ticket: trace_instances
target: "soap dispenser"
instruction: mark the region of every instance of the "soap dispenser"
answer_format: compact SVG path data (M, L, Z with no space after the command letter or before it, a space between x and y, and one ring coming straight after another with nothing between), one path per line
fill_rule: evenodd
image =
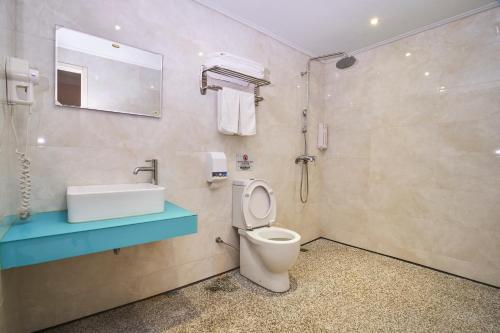
M210 183L227 179L228 178L227 161L226 156L224 152L208 152L207 155L206 165L207 171L206 169L207 182Z

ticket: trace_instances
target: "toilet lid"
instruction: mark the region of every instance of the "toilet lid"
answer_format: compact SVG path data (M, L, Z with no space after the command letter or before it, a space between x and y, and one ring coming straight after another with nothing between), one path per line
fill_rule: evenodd
M243 214L247 228L251 229L264 226L269 226L275 222L276 214L276 204L274 192L266 182L262 180L251 180L246 186L243 193L242 202Z

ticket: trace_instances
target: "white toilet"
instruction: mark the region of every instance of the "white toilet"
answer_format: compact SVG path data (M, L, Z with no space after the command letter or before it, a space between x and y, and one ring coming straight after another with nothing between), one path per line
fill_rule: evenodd
M237 228L240 236L240 273L252 281L274 292L286 292L290 287L288 270L292 267L298 256L300 248L300 235L292 230L271 226L276 220L276 201L274 192L264 180L247 179L233 181L233 210L232 214L233 226Z

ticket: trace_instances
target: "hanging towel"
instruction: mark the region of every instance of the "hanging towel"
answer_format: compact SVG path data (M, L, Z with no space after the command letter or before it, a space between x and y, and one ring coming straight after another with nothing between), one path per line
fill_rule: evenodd
M253 93L243 92L245 91L239 91L239 121L238 134L242 136L248 136L256 134L256 126L255 103L255 97Z
M224 75L211 72L208 72L207 75L213 79L220 80L237 84L242 86L247 87L249 86L249 83L243 80L242 80Z
M231 88L224 87L220 90L218 90L218 104L217 108L218 128L219 132L229 135L233 135L238 134L239 110L239 91Z

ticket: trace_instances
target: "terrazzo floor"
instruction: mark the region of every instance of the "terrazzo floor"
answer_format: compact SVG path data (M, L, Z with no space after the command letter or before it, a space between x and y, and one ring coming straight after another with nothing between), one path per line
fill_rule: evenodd
M300 253L299 259L290 273L292 286L288 293L274 294L250 282L236 270L190 286L47 330L46 332L277 332L353 332L500 332L500 290L394 259L321 239L304 246L309 251Z

